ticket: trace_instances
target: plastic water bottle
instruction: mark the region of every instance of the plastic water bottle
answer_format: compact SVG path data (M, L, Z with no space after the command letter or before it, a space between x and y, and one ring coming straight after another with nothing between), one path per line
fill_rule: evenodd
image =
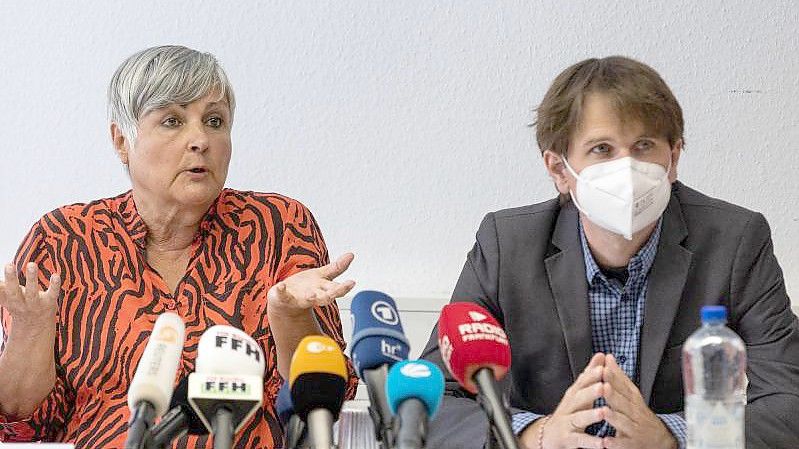
M683 347L683 372L685 391L685 411L688 429L688 449L741 449L745 448L744 427L744 410L746 403L746 351L742 339L726 326L726 308L722 306L704 306L701 311L702 326L687 339Z

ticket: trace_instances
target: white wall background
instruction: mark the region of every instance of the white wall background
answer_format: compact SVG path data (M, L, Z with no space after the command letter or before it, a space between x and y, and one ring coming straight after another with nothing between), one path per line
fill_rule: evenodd
M105 112L105 88L116 66L130 54L150 45L177 43L212 52L221 60L237 90L238 106L234 131L234 155L228 185L237 188L281 192L303 201L316 214L333 255L351 249L358 256L349 273L364 288L380 289L404 300L405 310L436 310L451 292L481 217L488 211L546 200L554 196L529 127L533 110L557 72L585 57L624 54L649 63L665 77L683 106L687 124L687 151L681 160L680 179L707 193L765 213L772 226L775 245L792 297L799 298L799 31L799 7L795 2L718 0L658 2L603 1L336 1L210 2L50 2L3 1L0 7L0 182L0 260L10 260L27 229L40 215L60 205L114 195L128 188L127 179L111 148ZM434 320L427 313L418 325L420 337Z

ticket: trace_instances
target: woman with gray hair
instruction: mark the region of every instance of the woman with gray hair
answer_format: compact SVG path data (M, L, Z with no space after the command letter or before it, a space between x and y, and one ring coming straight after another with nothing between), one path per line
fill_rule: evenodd
M108 91L112 142L131 179L132 189L116 197L57 208L36 222L19 248L14 263L5 267L5 282L0 283L0 313L4 331L0 359L0 441L54 441L74 443L77 448L123 448L128 420L127 391L156 318L166 310L179 314L186 324L186 340L178 372L181 378L194 370L199 337L210 325L225 324L242 329L257 341L266 355L263 406L237 436L236 448L272 448L282 435L273 404L297 344L305 335L325 333L344 346L336 299L353 289L354 281L335 282L355 257L347 253L331 264L318 226L307 207L283 195L240 191L224 187L231 155L231 129L236 100L226 75L213 56L177 45L149 48L128 58L115 72ZM207 437L185 436L178 447L207 447ZM353 397L357 381L351 367L347 395Z

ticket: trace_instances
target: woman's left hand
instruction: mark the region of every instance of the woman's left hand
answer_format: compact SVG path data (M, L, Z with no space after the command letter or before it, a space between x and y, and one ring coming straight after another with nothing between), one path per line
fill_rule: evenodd
M345 295L354 287L355 282L351 280L343 282L335 282L334 279L346 271L354 258L353 253L345 253L336 261L324 266L299 272L273 285L268 292L268 307L272 313L277 312L282 315L293 315L300 314L313 307L331 304L335 299Z

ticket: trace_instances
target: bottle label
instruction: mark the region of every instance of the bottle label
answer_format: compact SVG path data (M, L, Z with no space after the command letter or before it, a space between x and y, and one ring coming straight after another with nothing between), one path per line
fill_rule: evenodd
M740 401L717 401L705 400L697 396L688 396L686 400L686 417L688 428L688 449L744 449L744 403Z

